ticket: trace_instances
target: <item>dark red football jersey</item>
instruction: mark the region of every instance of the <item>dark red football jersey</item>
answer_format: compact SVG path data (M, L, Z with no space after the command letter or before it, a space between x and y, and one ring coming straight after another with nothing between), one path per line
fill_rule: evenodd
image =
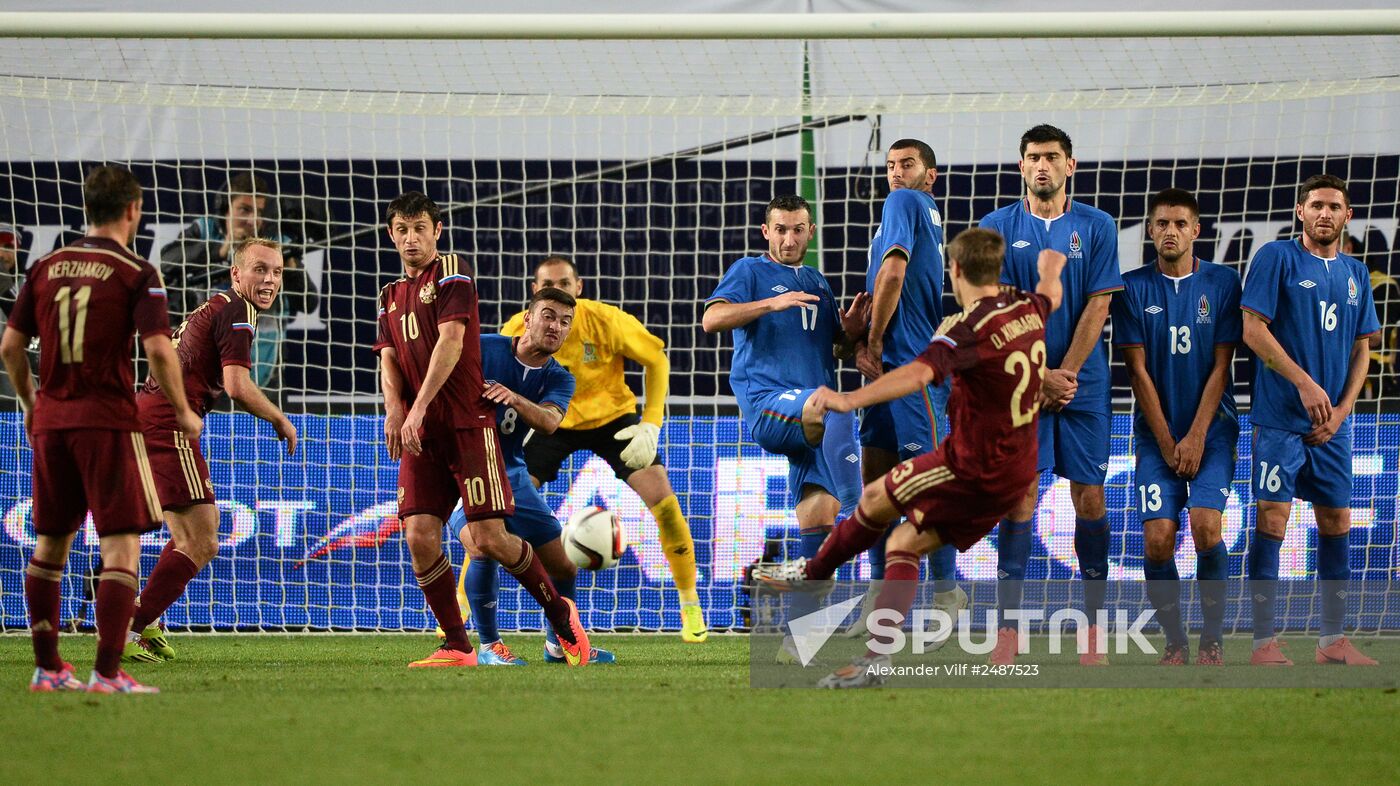
M40 383L34 414L34 431L88 428L139 431L134 392L133 333L139 331L142 337L169 334L165 288L156 268L116 242L104 238L87 237L51 253L32 265L7 324L24 334L40 338Z
M439 336L439 325L454 321L465 321L466 329L460 359L429 408L424 425L457 429L494 426L494 405L483 398L484 386L481 359L478 297L467 267L456 254L440 254L415 277L398 279L381 290L378 317L378 337L374 347L376 353L387 347L393 347L405 380L404 405L411 408L427 373L431 356Z
M1039 394L1046 364L1045 321L1050 311L1050 301L1040 294L1003 287L996 297L982 298L971 310L946 318L930 346L916 359L934 369L937 383L952 375L953 387L949 403L950 435L942 446L949 466L959 478L974 479L985 487L1028 483L1035 477L1038 454L1038 427Z
M251 368L251 353L257 316L257 309L231 289L214 296L193 311L175 331L174 338L187 400L197 414L204 416L223 393L223 366L236 365ZM160 403L141 401L142 409L154 406L167 411L172 420L175 413L155 379L149 376L138 396L158 398Z

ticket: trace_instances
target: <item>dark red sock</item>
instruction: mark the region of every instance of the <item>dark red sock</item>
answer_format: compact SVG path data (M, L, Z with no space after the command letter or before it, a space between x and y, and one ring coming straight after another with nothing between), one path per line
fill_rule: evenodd
M132 631L141 631L161 616L183 593L187 585L200 569L189 556L173 547L173 542L167 542L140 595L140 601L135 611L131 626Z
M889 526L889 522L874 522L859 505L854 514L839 523L823 543L816 556L807 562L807 577L816 580L828 579L842 565L857 555L873 546Z
M58 640L61 611L61 579L63 566L31 558L27 567L24 584L30 623L31 637L36 666L52 671L60 670L63 664L58 647Z
M920 556L909 551L887 551L885 563L885 577L876 600L876 608L894 610L907 618L912 607L918 586ZM879 640L886 644L893 643L872 636L872 641Z
M102 677L115 678L120 669L120 658L126 645L130 622L132 618L139 578L133 573L121 568L104 567L100 575L96 593L96 614L98 637L96 662L94 668Z
M536 558L529 542L522 540L522 548L519 557L514 565L506 564L506 569L536 601L544 611L547 618L557 634L563 637L572 644L574 640L570 626L570 614L568 605L556 588L540 561Z
M451 565L445 554L441 554L428 570L416 574L418 583L432 612L446 636L446 646L465 652L471 652L472 648L466 633L464 622L456 598L456 582Z

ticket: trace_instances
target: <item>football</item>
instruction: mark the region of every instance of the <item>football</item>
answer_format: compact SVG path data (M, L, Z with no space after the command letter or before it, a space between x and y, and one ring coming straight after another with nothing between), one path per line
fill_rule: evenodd
M612 512L600 507L592 506L577 511L563 528L562 539L565 551L569 559L579 567L594 570L602 570L615 566L620 559L627 546L622 526L617 516Z

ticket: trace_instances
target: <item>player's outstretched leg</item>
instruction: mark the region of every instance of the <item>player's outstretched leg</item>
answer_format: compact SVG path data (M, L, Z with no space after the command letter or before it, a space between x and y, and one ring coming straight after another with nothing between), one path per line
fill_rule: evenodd
M567 663L572 666L582 666L590 663L591 645L573 601L561 595L528 542L505 531L504 524L498 519L471 523L473 540L484 553L498 560L543 609L546 617L559 639Z
M823 543L816 556L811 559L802 558L774 565L763 565L756 567L753 573L754 579L781 591L790 590L804 582L828 580L841 565L870 548L883 534L886 526L876 522L889 520L896 514L880 515L884 510L871 514L865 508L874 488L883 496L883 481L877 481L867 486L861 501L853 515L839 523Z
M887 544L885 567L885 578L876 600L876 609L893 611L908 619L918 590L919 567L924 555L938 548L942 544L932 530L921 533L907 521L896 527ZM890 664L889 648L892 643L872 635L866 653L819 681L819 687L836 688L874 687L884 683L882 667ZM887 497L883 503L890 504Z

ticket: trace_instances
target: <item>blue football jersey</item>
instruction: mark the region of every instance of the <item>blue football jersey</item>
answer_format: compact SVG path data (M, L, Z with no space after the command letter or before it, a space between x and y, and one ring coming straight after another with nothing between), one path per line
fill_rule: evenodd
M1369 272L1361 262L1344 254L1327 261L1308 252L1298 238L1265 243L1252 258L1244 283L1241 307L1266 321L1274 337L1291 358L1327 393L1334 405L1340 399L1348 373L1353 342L1380 330L1369 282ZM1254 423L1297 433L1307 433L1313 428L1295 387L1281 375L1261 363L1256 363L1251 419Z
M911 362L926 350L943 318L942 300L944 277L944 234L941 215L935 199L926 192L909 189L899 189L892 192L884 202L880 224L870 244L866 289L874 296L876 279L885 257L893 250L901 249L909 260L896 310L887 327L883 347L883 361L896 367Z
M1155 262L1123 275L1124 291L1115 297L1112 307L1114 345L1143 348L1147 371L1157 391L1173 438L1180 441L1189 431L1214 364L1215 347L1239 344L1242 338L1240 277L1232 268L1196 259L1192 273L1178 279L1164 275ZM1234 422L1238 421L1232 381L1227 375L1227 385L1219 403L1217 418ZM1134 419L1138 430L1146 434L1146 425L1140 410Z
M575 389L575 378L560 364L552 358L538 368L527 366L515 356L513 349L515 338L493 334L481 336L482 364L483 377L487 386L497 382L536 404L551 404L566 413ZM496 420L504 462L513 483L516 470L525 470L524 443L530 428L518 420L518 414L512 407L498 406Z
M825 277L815 269L804 265L783 265L766 254L740 259L730 266L705 305L720 302L738 304L756 302L791 291L800 291L819 296L819 302L764 315L734 330L735 349L730 376L731 385L745 417L754 423L750 402L760 395L794 389L835 385L834 343L841 338L838 305Z
M1034 291L1039 281L1038 257L1041 250L1051 248L1065 254L1068 260L1062 272L1063 297L1061 307L1050 315L1046 325L1047 369L1058 368L1062 363L1084 308L1092 297L1115 292L1123 288L1118 257L1118 239L1114 219L1105 212L1075 200L1068 200L1066 212L1057 218L1048 220L1034 216L1023 199L988 214L980 222L981 227L998 231L1006 242L1006 252L1001 281L1023 291ZM1107 353L1100 338L1078 373L1078 393L1066 409L1107 412L1110 401L1110 378Z

